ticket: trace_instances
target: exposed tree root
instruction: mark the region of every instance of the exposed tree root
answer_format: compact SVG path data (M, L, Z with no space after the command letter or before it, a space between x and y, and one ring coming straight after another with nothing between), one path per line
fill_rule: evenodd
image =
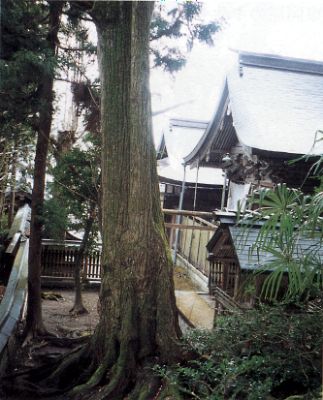
M58 347L69 348L75 348L75 345L80 344L80 345L85 343L89 341L90 335L86 335L74 338L66 337L46 336L41 339L45 340L51 344Z
M83 314L87 314L89 313L87 309L82 305L74 305L69 311L70 314L74 316L83 315Z
M61 363L53 368L50 375L47 375L47 377L41 384L46 387L52 388L56 387L61 391L65 392L73 387L78 384L80 378L88 368L91 363L90 350L90 345L88 344L66 355Z
M101 382L107 371L106 365L102 364L101 364L86 382L75 387L68 393L76 398L82 398L80 397L79 397L82 393L87 392L98 385ZM87 373L90 373L91 369L92 368L87 369ZM89 366L93 368L93 363Z
M153 399L154 400L181 400L184 398L183 397L180 392L176 386L168 382L163 382L163 384L160 390Z
M30 328L26 326L22 335L24 339L23 344L22 342L22 347L24 347L31 344L36 338L41 338L56 337L55 335L51 333L45 328L43 324L39 324L41 325L34 326Z
M160 377L155 376L152 368L158 360L154 359L139 363L129 343L125 344L119 352L117 360L113 363L112 354L106 356L98 366L94 360L92 342L89 343L49 362L42 366L11 374L4 377L5 385L9 392L13 392L18 389L19 393L23 392L36 398L44 398L52 396L62 396L62 399L85 400L104 400L108 399L119 400L125 399L130 400L148 400L171 399L178 400L182 398L179 391L169 383L162 381Z

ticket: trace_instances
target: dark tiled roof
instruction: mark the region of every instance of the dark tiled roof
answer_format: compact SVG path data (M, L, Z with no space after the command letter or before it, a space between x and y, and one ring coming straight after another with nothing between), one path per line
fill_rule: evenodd
M236 226L229 226L229 230L230 234L240 266L241 270L253 270L264 267L266 265L271 263L274 259L273 255L271 253L263 251L257 251L257 249L251 250L255 243L259 232L259 228L252 228L248 229L248 234L246 234L246 230L242 227ZM297 245L294 252L294 256L297 257L302 255L310 250L317 251L317 254L323 262L323 248L318 239L306 238L299 238Z
M235 212L214 211L215 219L220 222L220 225L206 246L208 251L211 253L216 244L223 234L228 231L230 235L230 240L236 257L242 270L255 270L264 266L274 260L273 254L263 251L257 251L254 245L256 242L259 232L260 227L264 224L265 221L259 221L252 227L245 228L245 227L236 225L237 216ZM318 237L315 238L299 237L295 251L294 257L300 256L306 252L313 251L320 259L323 265L323 246Z

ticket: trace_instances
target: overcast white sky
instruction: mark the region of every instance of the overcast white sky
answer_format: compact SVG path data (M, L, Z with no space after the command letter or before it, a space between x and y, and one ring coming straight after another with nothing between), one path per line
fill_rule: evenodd
M219 88L224 78L226 69L232 59L232 53L229 49L235 49L282 55L323 61L323 0L208 0L204 2L204 16L208 19L219 19L224 16L226 22L221 32L215 35L215 47L197 44L188 58L187 66L173 78L167 74L154 70L151 75L151 86L154 111L176 104L187 101L193 102L168 112L164 117L154 118L155 142L159 141L162 128L167 126L169 117L175 117L199 119L208 121L213 113ZM162 4L177 3L166 0Z
M323 61L323 0L204 0L202 17L208 20L215 20L226 19L221 32L215 35L215 46L211 47L197 43L189 55L186 67L173 77L169 74L158 70L151 70L151 84L153 111L157 111L184 102L192 102L175 109L162 116L154 118L154 134L157 145L163 129L167 129L169 118L173 117L197 119L208 121L213 114L220 86L224 80L225 72L233 59L233 53L229 49L236 49L283 55L293 57L312 59ZM73 113L68 108L57 114L54 123L54 131L71 124L70 117ZM67 85L60 84L61 88L58 93L58 101L62 103L67 95ZM161 4L172 7L177 3L173 0L161 0Z

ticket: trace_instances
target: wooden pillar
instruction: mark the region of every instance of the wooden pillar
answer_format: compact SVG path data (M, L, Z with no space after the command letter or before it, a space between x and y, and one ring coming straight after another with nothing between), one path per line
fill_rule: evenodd
M172 248L172 247L174 240L174 228L170 228L169 241L170 248ZM171 223L174 224L176 223L176 215L171 215Z
M239 268L237 264L236 267L235 277L234 288L234 299L236 299L238 295L240 280Z

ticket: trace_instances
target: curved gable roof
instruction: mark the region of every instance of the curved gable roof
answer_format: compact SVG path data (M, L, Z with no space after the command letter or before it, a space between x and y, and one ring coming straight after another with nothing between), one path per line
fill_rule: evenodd
M242 52L239 56L239 69L236 65L228 74L229 97L236 131L240 142L245 145L255 149L293 154L318 154L323 152L323 143L318 143L314 146L316 132L323 128L323 63L314 61L286 58L269 55L258 55Z
M184 164L191 164L198 160L202 160L207 154L212 144L220 148L222 147L223 141L219 134L221 131L222 122L227 111L228 106L229 102L229 94L227 80L225 80L220 93L220 97L213 116L200 140L195 147L184 159Z
M230 72L222 90L214 115L202 137L193 150L183 159L187 165L206 158L208 152L224 154L228 150L228 146L233 146L238 139L242 145L261 150L289 154L323 154L323 141L319 142L314 146L317 131L323 129L323 62L276 56L272 55L241 52L237 58L237 62ZM230 128L224 129L229 101L232 112L233 121Z

